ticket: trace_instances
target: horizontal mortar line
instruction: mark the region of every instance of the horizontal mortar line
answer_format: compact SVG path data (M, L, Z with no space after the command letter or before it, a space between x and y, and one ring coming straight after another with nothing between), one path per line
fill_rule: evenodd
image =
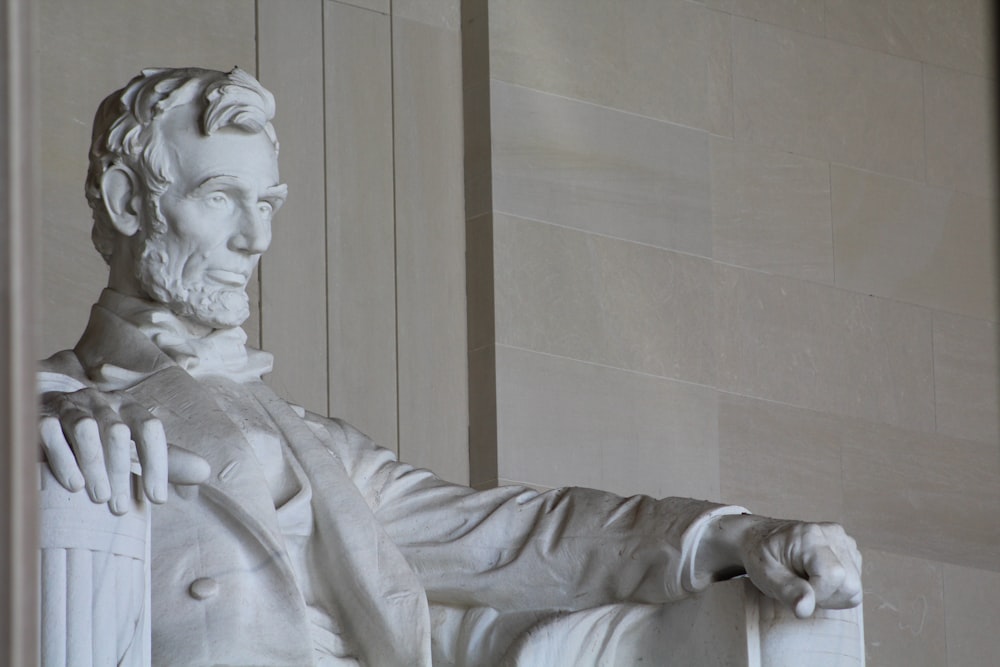
M495 343L496 347L525 352L617 371L633 375L711 390L720 393L766 403L807 411L814 414L849 419L862 424L877 426L885 426L907 432L931 436L938 436L979 445L988 444L978 440L951 435L934 431L920 430L886 421L875 420L843 412L826 412L802 405L740 392L673 377L658 375L644 371L622 368L603 363L576 358L505 343Z
M596 367L604 368L634 375L708 389L717 390L714 386L668 376L659 375L645 371L623 368L603 363L527 348L512 344L496 342L495 347L531 353L546 356L552 358L572 361Z
M489 82L495 82L544 95L592 107L606 110L626 115L705 134L712 134L708 129L687 125L678 122L606 105L600 103L573 97L540 89L491 76ZM489 108L493 108L492 102Z
M939 312L984 322L996 323L997 320L976 317L950 310L941 309L910 301L905 301L898 298L880 295L871 292L853 290L831 283L788 275L740 265L707 256L608 234L523 215L495 208L493 213L524 221L547 225L596 237L627 243L697 259L705 260L717 265L740 270L745 272L829 288L843 293L873 298L935 313Z
M581 228L562 223L532 217L508 211L498 208L494 208L492 213L530 222L548 225L559 228L578 232L601 238L624 242L668 252L709 261L716 261L711 256L701 255L687 251L661 246L646 242L626 238L606 233Z

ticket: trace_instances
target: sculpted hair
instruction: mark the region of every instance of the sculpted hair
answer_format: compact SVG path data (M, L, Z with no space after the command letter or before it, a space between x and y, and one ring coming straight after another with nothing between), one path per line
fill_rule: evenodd
M159 199L171 183L170 161L156 120L170 109L187 104L199 104L199 131L207 136L223 127L235 127L250 133L265 133L278 150L278 142L271 121L274 115L274 97L252 76L237 67L227 73L197 68L177 69L145 69L124 87L104 98L95 115L85 191L93 216L92 240L99 253L109 262L118 231L112 225L102 202L101 181L108 168L119 165L129 168L136 174L145 190L145 202L150 208L153 232L165 232L166 224L159 210Z

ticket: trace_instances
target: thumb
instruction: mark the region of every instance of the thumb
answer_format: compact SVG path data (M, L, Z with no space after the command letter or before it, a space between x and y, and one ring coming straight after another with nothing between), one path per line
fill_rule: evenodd
M792 608L796 616L803 619L811 616L815 610L816 602L815 592L807 580L797 575L792 570L787 570L779 575L772 572L772 596L788 607Z
M816 599L815 592L811 585L804 579L796 577L785 588L789 595L784 601L789 606L792 608L797 618L803 619L808 618L813 615L816 605Z

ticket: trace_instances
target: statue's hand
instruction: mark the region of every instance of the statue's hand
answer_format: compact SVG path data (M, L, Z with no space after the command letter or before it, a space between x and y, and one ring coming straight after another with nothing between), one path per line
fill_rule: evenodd
M750 522L745 532L740 551L744 567L751 580L763 593L784 603L793 609L798 618L807 618L814 613L815 608L844 609L857 606L862 600L861 569L861 557L855 542L840 525L833 523L811 523L770 519Z
M703 577L719 580L745 573L762 593L791 607L799 618L811 617L816 608L844 609L857 606L862 600L861 569L861 556L853 539L837 524L774 519L750 514L716 516L707 528L697 550L696 571Z
M203 482L210 473L208 463L199 456L168 444L162 424L144 407L123 392L103 392L89 387L73 392L48 392L42 395L40 426L41 443L54 476L62 486L75 493L84 487L94 503L108 503L112 513L121 514L127 511L130 490L129 477L134 450L141 467L143 488L147 497L154 503L163 503L167 497L167 483L196 484Z

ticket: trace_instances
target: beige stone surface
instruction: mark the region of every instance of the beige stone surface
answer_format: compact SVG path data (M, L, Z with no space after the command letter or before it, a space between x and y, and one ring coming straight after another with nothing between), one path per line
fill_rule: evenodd
M500 82L492 83L493 208L501 212L706 256L711 253L708 137L702 132Z
M827 412L933 431L933 386L930 312L922 308L785 277L767 275L716 264L718 387L722 390Z
M657 496L674 495L717 499L719 491L715 392L708 388L502 346L497 346L497 371L499 459L500 477L545 486L584 485L626 495L641 493Z
M494 216L496 340L500 343L621 368L711 385L715 376L712 331L713 321L712 267L709 260L498 214Z
M947 69L924 66L926 142L926 177L928 183L984 196L996 197L997 162L996 157L996 129L994 111L995 83L983 77L964 74Z
M500 80L707 130L731 137L729 16L690 2L678 0L641 0L633 2L608 2L604 0L499 0L490 3L491 76Z
M986 74L990 66L990 0L950 0L943 2L936 0L825 0L826 35L830 38L916 60L976 74Z
M227 70L236 65L255 73L254 8L253 0L223 0L207 3L191 0L165 3L154 0L98 0L82 3L42 0L35 9L38 19L39 122L42 229L38 239L41 247L39 349L44 355L73 346L87 322L90 307L107 281L107 268L90 242L91 214L83 193L92 119L101 100L148 66L197 66ZM128 30L108 28L128 24Z
M433 26L458 31L461 26L461 5L460 0L391 0L391 11L394 17L423 23Z
M861 543L871 548L907 554L933 560L984 568L996 568L1000 560L1000 460L995 443L987 444L893 427L858 422L844 431L842 455L846 517L845 526Z
M793 516L802 520L837 521L843 520L843 498L840 451L843 428L843 418L775 403L719 392L719 449L721 496L724 501L750 508L752 512L770 516Z
M260 265L262 300L267 305L261 323L261 345L276 356L275 370L266 379L279 395L318 414L328 414L328 399L326 246L317 241L326 237L325 153L322 139L325 130L322 59L313 57L323 49L322 3L317 1L288 4L279 0L257 2L259 67L258 80L273 93L278 103L275 124L281 147L279 162L282 181L290 184L291 195L276 218L277 232Z
M863 560L864 610L867 667L940 667L948 665L945 636L945 605L943 589L943 566L937 562L871 549L862 549Z
M923 132L921 67L919 63L742 18L733 18L734 129L738 140L914 179L923 177Z
M833 283L833 250L830 210L830 167L826 162L720 138L711 138L711 197L713 242L712 255L715 260L740 266L825 283Z
M394 174L395 178L397 326L400 455L403 460L428 468L452 482L467 483L469 472L468 434L469 418L466 324L465 255L465 215L463 193L463 155L461 45L459 32L393 16L392 25Z
M395 271L393 209L392 83L389 17L349 5L329 2L324 6L325 34L326 165L327 267L330 413L348 420L385 447L397 448Z
M944 566L944 600L948 612L946 616L948 667L982 667L994 664L1000 652L1000 635L997 631L997 611L1000 598L1000 573L953 566Z
M997 319L997 297L996 208L993 200L833 164L832 175L834 252L836 259L836 285L850 290L878 295L983 319Z
M697 0L709 7L737 15L799 31L823 36L825 31L825 13L823 0Z
M324 0L324 2L342 4L385 14L389 14L392 0Z
M998 331L995 323L935 312L933 326L936 417L937 430L942 434L996 444L1000 438L1000 399L998 395Z

